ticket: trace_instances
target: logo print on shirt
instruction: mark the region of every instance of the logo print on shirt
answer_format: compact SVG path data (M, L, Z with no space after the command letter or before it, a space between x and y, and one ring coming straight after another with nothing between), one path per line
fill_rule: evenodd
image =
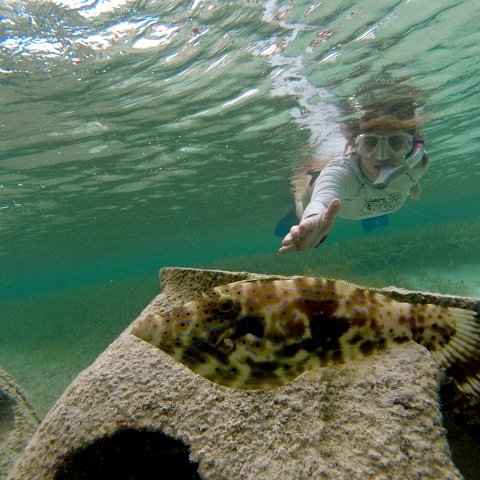
M369 214L381 212L391 212L399 208L402 204L402 195L399 193L393 193L385 197L376 198L370 199L366 199L361 211L362 214Z

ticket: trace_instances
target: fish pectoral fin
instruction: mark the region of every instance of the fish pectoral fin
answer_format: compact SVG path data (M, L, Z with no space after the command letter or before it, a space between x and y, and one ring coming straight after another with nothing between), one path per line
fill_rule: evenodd
M233 350L234 344L233 346L233 342L229 337L234 333L234 329L232 328L228 328L217 338L214 344L214 346L218 346L222 344L228 344L230 350Z
M373 359L369 357L367 358L361 358L357 360L350 360L342 364L308 369L310 376L317 381L328 382L333 383L331 382L340 381L346 383L352 384L360 379L365 377L371 374L372 370Z

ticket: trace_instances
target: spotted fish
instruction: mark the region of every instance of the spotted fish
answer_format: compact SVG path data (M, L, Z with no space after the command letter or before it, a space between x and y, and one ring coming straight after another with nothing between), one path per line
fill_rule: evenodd
M286 279L272 278L241 281L215 287L199 299L161 315L148 315L133 326L133 334L159 348L203 377L222 385L239 389L266 389L283 385L309 369L335 365L369 356L387 348L413 341L426 347L445 372L453 377L458 387L463 393L480 397L480 322L475 311L429 304L414 304L397 302L377 292L339 281L304 277L292 277Z

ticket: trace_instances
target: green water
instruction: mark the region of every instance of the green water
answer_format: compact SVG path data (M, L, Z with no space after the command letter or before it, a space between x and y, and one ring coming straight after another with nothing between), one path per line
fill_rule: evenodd
M475 1L378 1L272 2L250 1L97 2L59 0L55 2L0 2L0 246L0 362L25 388L38 413L43 416L70 381L124 329L159 290L157 275L162 266L212 267L280 273L320 272L377 285L394 285L468 295L480 295L478 239L480 231L477 152L480 144L477 121L480 98L478 90L479 3ZM358 222L339 221L325 245L315 251L283 257L276 253L281 241L272 234L275 224L290 208L289 177L294 167L307 158L315 142L334 133L339 123L334 106L374 81L390 85L407 84L421 90L429 120L423 131L432 160L420 202L410 202L380 230L366 234Z

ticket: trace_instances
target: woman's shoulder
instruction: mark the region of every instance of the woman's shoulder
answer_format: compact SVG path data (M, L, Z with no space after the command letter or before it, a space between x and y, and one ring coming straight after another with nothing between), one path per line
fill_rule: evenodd
M361 172L357 163L353 155L344 155L331 158L325 167L321 172L319 176L319 180L320 184L327 185L331 184L342 185L342 191L348 191L357 189L362 182Z
M350 166L351 162L351 155L336 155L338 156L334 156L329 159L326 165L326 167L337 166Z
M354 154L349 154L345 155L341 155L333 157L330 159L325 168L326 169L335 170L352 173L359 174L360 170L358 156Z

